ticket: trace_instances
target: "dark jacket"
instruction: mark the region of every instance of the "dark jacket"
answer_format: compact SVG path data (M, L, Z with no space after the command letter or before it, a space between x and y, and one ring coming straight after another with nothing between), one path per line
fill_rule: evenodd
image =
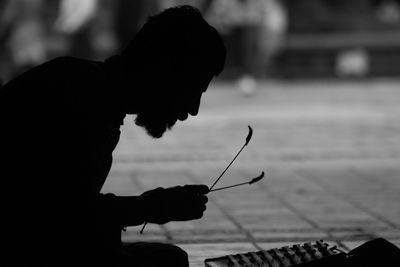
M113 194L102 195L100 191L106 179L112 164L112 153L118 142L120 133L119 128L125 116L121 108L111 92L118 86L116 65L113 59L105 62L96 62L67 57L55 59L32 69L0 88L0 119L1 131L0 138L1 158L0 167L3 193L2 198L3 224L13 251L29 250L31 257L41 259L44 253L58 257L64 254L89 253L89 248L101 249L108 246L118 245L122 226L119 219L121 212L117 198Z

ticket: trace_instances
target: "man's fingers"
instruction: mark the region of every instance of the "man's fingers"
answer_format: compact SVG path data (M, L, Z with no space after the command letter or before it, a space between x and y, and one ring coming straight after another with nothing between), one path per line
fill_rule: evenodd
M186 204L188 208L193 207L197 207L205 205L208 201L208 197L204 195L199 195L195 196L190 196L186 198L185 203Z
M198 195L198 201L202 204L206 204L208 201L208 197L204 195L200 195L199 197Z
M199 184L197 185L185 185L184 188L186 190L188 190L188 192L200 194L207 194L209 191L209 187L206 185Z
M204 213L206 209L205 205L201 206L200 206L196 208L197 209L191 211L191 212L186 215L188 215L187 219L189 220L198 219L202 218Z
M186 201L183 211L182 209L183 214L186 214L188 220L194 219L198 219L204 216L203 215L203 214L207 208L206 204L208 200L207 196L202 195L201 196L197 196L187 201Z
M199 213L198 212L197 216L194 217L194 219L199 219L203 217L203 212Z
M201 208L202 212L203 212L207 209L206 205L202 205Z

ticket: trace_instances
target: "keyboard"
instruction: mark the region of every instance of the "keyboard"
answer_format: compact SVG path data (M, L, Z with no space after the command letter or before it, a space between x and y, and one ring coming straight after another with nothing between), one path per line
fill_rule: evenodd
M344 266L346 262L347 254L341 251L335 246L331 246L323 241L311 242L267 250L263 250L252 252L228 255L215 258L209 258L205 260L205 266L208 267L286 267L323 267Z

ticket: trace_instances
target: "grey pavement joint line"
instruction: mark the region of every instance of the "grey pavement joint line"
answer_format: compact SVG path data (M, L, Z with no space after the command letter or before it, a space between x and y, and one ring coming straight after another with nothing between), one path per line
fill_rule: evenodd
M218 202L215 198L215 197L208 195L209 200L211 200L227 219L231 221L238 229L239 231L243 233L255 248L260 250L262 249L257 243L255 239L250 232L243 227L228 211L225 207L219 203ZM192 181L196 183L200 183L199 182L193 174L189 172L186 172L186 176Z
M400 229L398 225L394 223L380 215L374 212L366 207L362 205L358 202L350 198L346 195L341 193L336 190L335 190L330 186L322 181L314 178L312 174L308 173L306 174L308 175L302 175L304 178L312 182L323 189L325 191L333 196L341 198L355 208L360 210L366 213L372 217L392 228L395 229ZM354 170L352 171L356 173ZM301 173L301 171L298 172Z
M388 219L369 209L363 205L356 201L350 198L351 204L360 209L384 223L388 226L398 230L400 230L400 225L395 223ZM351 172L355 173L357 175L364 175L362 176L366 178L372 183L373 183L377 184L382 187L388 187L388 185L382 182L375 179L366 173L361 173L355 169L351 169ZM336 190L335 193L339 193ZM385 189L387 188L382 188Z
M142 191L144 190L144 186L143 185L140 181L139 177L140 173L136 171L131 171L130 174L130 179L136 188L137 188ZM165 235L167 241L171 241L172 240L172 236L168 229L163 225L159 225L162 230L164 235Z
M307 217L296 208L287 201L282 198L269 189L264 183L258 183L256 186L260 187L262 190L271 196L288 209L295 214L300 218L305 221L309 224L316 229L321 230L321 227L315 222Z
M375 236L367 235L351 236L353 235L347 235L342 238L337 237L331 238L302 237L301 238L285 237L284 238L280 237L263 237L255 239L256 244L250 243L257 248L259 248L259 243L281 243L285 242L294 243L298 243L309 242L315 240L323 240L333 242L340 244L344 242L350 242L362 240L362 241L366 240L370 240L376 237ZM225 243L240 243L244 242L249 241L248 237L242 238L224 238L222 239L215 240L205 239L198 239L192 240L183 238L174 240L173 239L174 243L189 244L196 244L211 243L209 244L218 243L218 244Z
M333 240L335 239L329 231L326 231L317 224L317 223L310 219L306 216L299 210L292 205L277 194L276 194L272 191L263 183L258 183L256 186L260 187L262 190L271 196L296 215L316 229L325 232L328 237L328 238ZM337 243L341 244L340 242Z

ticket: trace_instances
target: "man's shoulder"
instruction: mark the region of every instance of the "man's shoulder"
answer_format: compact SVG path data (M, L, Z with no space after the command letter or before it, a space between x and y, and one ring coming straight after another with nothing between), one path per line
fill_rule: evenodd
M57 99L75 99L79 95L84 95L86 90L100 85L103 78L101 62L97 62L68 56L63 56L52 59L33 68L22 74L5 84L0 89L0 96L5 101L24 101L29 104L33 99L37 102L56 103L55 101L45 101L50 98Z
M58 70L63 68L74 71L85 70L83 69L90 70L95 70L100 68L103 63L98 61L94 61L70 56L61 56L63 57L58 57L48 61L40 66L45 67L57 68Z
M74 91L74 88L82 93L81 87L99 86L102 82L104 74L103 62L95 61L79 58L68 56L61 56L53 59L37 67L36 73L38 77L44 77L40 80L48 81L54 88L54 85L60 89L64 88L70 92ZM34 77L36 75L32 73Z
M7 86L11 84L20 84L24 82L28 82L31 83L36 81L39 82L47 81L48 82L54 80L58 81L65 78L72 79L76 76L79 78L83 78L81 76L88 75L88 73L93 73L100 72L101 67L102 63L74 57L66 56L61 56L63 57L58 57L45 62L21 74L13 79L7 83L3 85L3 87Z

